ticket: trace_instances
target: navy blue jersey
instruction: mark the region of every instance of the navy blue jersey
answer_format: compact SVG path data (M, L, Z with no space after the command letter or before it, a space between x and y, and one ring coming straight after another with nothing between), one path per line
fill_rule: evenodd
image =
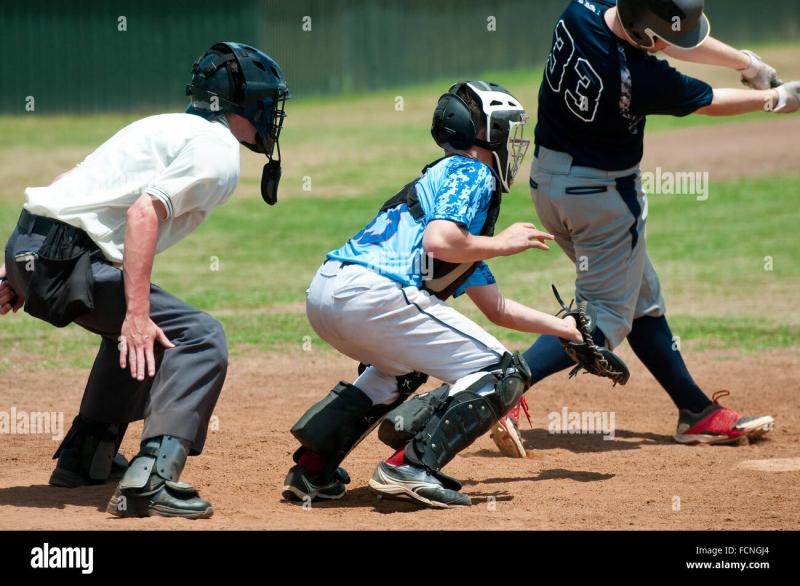
M618 38L605 24L604 15L617 2L605 0L573 0L561 16L554 33L552 49L545 67L544 77L539 94L538 120L535 132L536 143L541 146L570 154L577 165L612 171L624 170L639 165L643 154L643 137L647 115L654 114L684 116L712 103L714 91L707 83L684 75L672 67L665 61Z

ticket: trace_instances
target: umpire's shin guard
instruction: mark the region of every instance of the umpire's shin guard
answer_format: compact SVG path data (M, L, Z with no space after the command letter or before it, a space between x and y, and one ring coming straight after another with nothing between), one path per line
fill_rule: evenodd
M120 476L129 465L125 459L118 451L128 425L93 421L79 414L73 421L72 425L52 458L59 460L49 480L50 485L65 487L74 487L91 484L103 483L113 476Z

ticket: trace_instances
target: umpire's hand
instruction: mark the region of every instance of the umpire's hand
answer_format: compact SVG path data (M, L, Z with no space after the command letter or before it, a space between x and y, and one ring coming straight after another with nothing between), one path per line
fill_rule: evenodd
M123 322L119 339L120 366L123 370L130 365L131 377L143 382L146 372L149 377L155 376L156 370L156 362L154 354L154 345L156 341L166 348L175 348L174 344L170 342L164 332L152 321L148 315L133 314L129 312Z
M5 315L11 311L16 313L24 304L24 300L23 296L14 290L6 279L6 273L5 264L0 267L0 315Z

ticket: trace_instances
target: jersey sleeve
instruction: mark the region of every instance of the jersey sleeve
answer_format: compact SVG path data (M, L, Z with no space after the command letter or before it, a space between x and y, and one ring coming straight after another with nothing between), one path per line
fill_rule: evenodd
M198 136L189 141L170 164L143 191L158 199L166 208L168 217L178 217L184 214L195 211L209 212L216 206L223 202L234 190L238 181L238 151L232 151L229 146L211 136Z
M633 94L631 107L634 114L641 115L659 115L686 116L710 104L713 99L713 88L703 81L684 75L664 60L648 55L639 64L640 70L633 75Z
M468 288L475 286L483 286L495 284L496 280L489 267L485 262L481 261L470 276L454 293L454 297L458 297L464 294Z
M433 209L427 220L448 220L468 227L482 208L488 206L493 192L493 175L487 166L477 161L465 161L455 164L449 171L436 195Z

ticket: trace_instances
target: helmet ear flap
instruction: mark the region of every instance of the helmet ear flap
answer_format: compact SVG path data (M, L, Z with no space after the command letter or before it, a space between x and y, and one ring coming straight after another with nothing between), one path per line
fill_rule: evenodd
M437 145L447 150L462 151L470 149L475 143L477 133L469 107L463 99L454 93L448 93L441 96L434 112L431 134Z

